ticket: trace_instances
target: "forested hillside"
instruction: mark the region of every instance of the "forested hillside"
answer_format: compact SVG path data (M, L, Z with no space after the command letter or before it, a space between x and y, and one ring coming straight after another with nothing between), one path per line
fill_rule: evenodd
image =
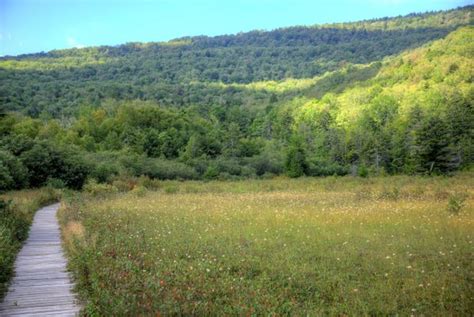
M367 64L444 37L459 26L470 24L472 20L472 6L445 12L409 15L405 17L341 24L280 29L268 32L257 31L246 33L213 37L190 37L162 43L131 43L115 47L99 47L54 51L47 53L0 58L0 103L8 110L21 111L35 117L40 115L57 117L70 114L81 105L99 106L105 98L151 100L163 106L186 106L191 104L208 105L233 105L247 102L248 96L241 96L239 90L231 89L222 90L207 83L249 83L257 81L280 80L291 78L309 78L340 69L350 64ZM260 100L254 100L253 104L259 104Z
M50 184L80 188L88 177L104 182L112 182L118 178L145 175L151 178L177 179L259 177L285 173L290 176L347 174L448 173L471 166L474 159L473 62L474 50L473 6L455 10L360 22L309 27L297 27L266 32L258 31L229 36L184 38L164 43L133 43L120 46L65 50L46 53L2 58L0 62L0 103L4 112L0 122L0 189Z

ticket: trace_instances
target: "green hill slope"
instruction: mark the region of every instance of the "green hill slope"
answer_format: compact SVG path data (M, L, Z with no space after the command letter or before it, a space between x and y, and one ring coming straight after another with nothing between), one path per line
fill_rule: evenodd
M162 43L132 43L115 47L100 47L54 51L47 53L0 58L0 103L4 109L24 112L36 117L42 112L57 116L71 113L81 104L99 105L106 98L151 100L167 106L226 104L235 104L249 97L234 96L234 92L223 91L211 83L246 84L258 81L311 78L343 68L348 64L366 64L443 37L461 25L472 23L472 6L456 10L350 23L307 27L294 27L265 32L257 31L246 33L213 37L190 37Z
M14 62L9 59L2 60L4 80L2 104L11 106L13 96L28 103L27 113L41 114L40 119L11 112L0 119L0 190L22 185L38 186L50 183L79 188L88 176L103 182L112 182L124 177L144 175L158 179L235 178L252 177L285 173L290 176L321 175L404 173L415 174L450 173L456 170L470 168L474 160L474 91L472 83L474 76L474 26L461 26L445 37L379 60L364 64L343 63L334 71L310 78L288 78L278 81L266 80L249 82L201 82L194 80L181 84L165 84L171 97L163 104L156 103L160 98L126 96L136 88L145 89L149 86L132 83L134 77L127 78L129 90L118 89L125 95L110 97L104 91L96 104L83 97L93 98L96 81L80 79L26 82L20 89L16 80L29 75L31 70L10 67ZM43 109L59 109L55 114L75 113L73 117L49 118ZM49 98L50 93L58 96L42 107L31 100ZM35 69L36 73L47 78L61 71ZM34 57L25 57L16 62L33 64ZM68 98L77 99L77 107L66 102ZM459 14L471 14L465 9L449 12ZM57 90L56 84L63 85L64 90ZM180 106L169 107L177 101Z

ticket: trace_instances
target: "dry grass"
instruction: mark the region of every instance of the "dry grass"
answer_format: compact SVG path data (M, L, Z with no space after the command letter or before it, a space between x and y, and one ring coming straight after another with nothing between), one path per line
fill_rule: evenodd
M87 300L86 312L90 314L137 315L175 314L214 315L238 314L275 315L334 314L338 315L435 314L471 315L474 310L473 271L474 187L471 173L451 178L421 178L399 177L367 179L349 178L300 179L296 180L283 179L233 182L163 182L159 190L138 196L133 193L94 200L71 203L60 212L64 223L71 219L81 222L85 229L83 241L68 248L72 268L78 278L81 294ZM449 213L448 200L460 193L466 197L458 214Z

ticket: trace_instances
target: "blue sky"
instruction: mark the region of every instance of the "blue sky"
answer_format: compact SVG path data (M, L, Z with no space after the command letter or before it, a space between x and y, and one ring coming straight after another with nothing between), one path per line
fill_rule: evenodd
M114 45L130 42L164 41L179 37L191 35L213 35L228 34L257 29L265 30L294 25L308 25L335 22L349 21L427 11L453 8L473 3L474 0L304 0L219 0L53 0L0 0L0 55L14 55L65 48L104 45Z

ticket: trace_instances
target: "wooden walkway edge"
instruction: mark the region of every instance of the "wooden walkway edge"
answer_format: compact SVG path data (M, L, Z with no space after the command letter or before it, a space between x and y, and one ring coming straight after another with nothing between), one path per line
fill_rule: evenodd
M80 307L72 290L74 286L66 269L67 262L62 249L59 225L55 216L60 204L56 204L42 208L36 212L28 238L17 257L14 269L15 273L4 300L0 304L0 316L74 316L79 313Z

